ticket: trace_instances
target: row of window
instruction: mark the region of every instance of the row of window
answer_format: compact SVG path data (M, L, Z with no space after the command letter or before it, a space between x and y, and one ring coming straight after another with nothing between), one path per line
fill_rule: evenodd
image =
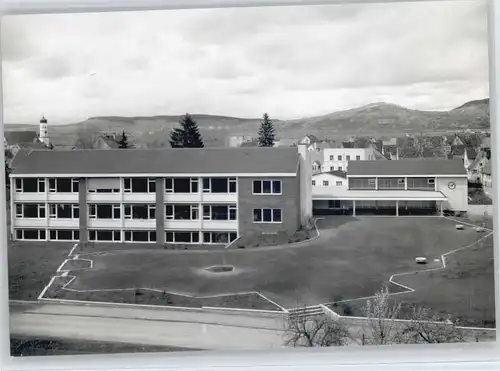
M204 232L194 231L165 231L165 242L170 243L188 243L225 244L233 241L237 239L237 232L217 231ZM156 242L156 231L134 230L127 230L123 231L123 242ZM88 230L89 241L100 242L108 241L109 242L121 242L122 232L118 230ZM75 241L79 240L79 230L48 230L49 241ZM46 229L16 229L15 234L17 240L46 240Z
M327 180L323 180L322 185L325 186L329 186L329 181ZM343 182L341 181L336 181L335 184L337 186L342 186ZM315 186L316 186L316 180L312 180L312 185Z
M343 157L342 155L338 155L337 158L338 161L343 161ZM350 161L351 160L351 156L350 155L346 155L346 161ZM356 160L361 160L361 156L360 155L356 155ZM330 161L334 161L334 155L330 155Z
M165 219L170 220L199 220L199 204L167 204L165 207ZM237 220L237 209L236 205L203 205L203 220ZM117 220L121 219L121 213L122 209L120 204L89 204L88 219L112 219ZM156 219L156 207L153 203L148 205L124 205L124 219ZM60 218L76 219L79 218L79 208L77 204L49 204L49 218L53 219ZM46 217L45 204L16 204L16 218L27 218L42 219ZM263 223L278 223L282 222L282 209L274 208L259 208L253 210L253 221Z
M237 193L237 178L202 178L202 193ZM199 178L165 178L165 193L199 193ZM123 191L126 193L156 193L156 180L153 178L125 178L123 181ZM79 180L70 178L49 178L48 180L50 193L75 193L79 192ZM29 193L45 193L45 179L41 178L20 178L15 180L15 191ZM253 194L281 194L282 190L282 182L279 180L257 180L253 182ZM89 188L89 193L119 193L121 189L116 188Z
M406 178L407 185L405 185L405 178L349 178L349 189L404 189L405 187L408 189L416 189L433 190L435 187L435 178Z

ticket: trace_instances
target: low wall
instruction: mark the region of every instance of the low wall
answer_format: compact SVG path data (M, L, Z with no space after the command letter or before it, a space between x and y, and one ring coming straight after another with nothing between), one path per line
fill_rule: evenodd
M494 210L493 205L473 205L469 204L467 208L467 214L470 216L484 216L485 214L489 216L493 216L493 214Z

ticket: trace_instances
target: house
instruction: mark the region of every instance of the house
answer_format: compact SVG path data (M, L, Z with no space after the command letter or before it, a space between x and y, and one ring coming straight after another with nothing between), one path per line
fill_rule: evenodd
M467 210L467 175L461 161L432 159L418 159L406 160L402 159L398 161L350 161L347 176L347 187L334 188L317 186L312 189L313 209L314 215L321 214L374 215L390 215L394 216L409 215L442 215L444 211L463 212Z
M492 161L488 160L487 161L482 170L481 177L481 183L486 194L491 193L492 183L491 162Z
M306 145L295 148L185 148L153 150L127 149L52 151L20 151L13 160L11 178L11 232L14 240L118 242L135 242L165 244L227 244L240 237L279 233L294 234L312 215L311 184L311 167L308 161Z
M477 155L475 150L473 148L467 147L464 150L463 160L465 169L469 169L469 168L475 159Z
M306 135L306 136L298 142L301 144L305 144L308 146L309 146L314 143L319 142L319 140L316 136L312 135Z
M4 131L4 149L9 151L14 155L22 148L31 148L38 142L38 135L36 131Z
M117 149L119 148L119 140L113 135L109 135L103 134L98 137L97 137L92 145L92 149L102 150Z
M473 183L481 183L481 176L484 167L489 160L490 152L485 151L483 150L478 153L475 158L466 170L467 170L468 180Z

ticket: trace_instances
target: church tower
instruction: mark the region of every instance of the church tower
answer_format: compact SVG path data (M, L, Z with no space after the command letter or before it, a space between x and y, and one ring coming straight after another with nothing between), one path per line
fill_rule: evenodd
M43 116L40 121L39 128L39 140L47 146L51 145L50 144L49 136L48 135L48 130L47 119Z

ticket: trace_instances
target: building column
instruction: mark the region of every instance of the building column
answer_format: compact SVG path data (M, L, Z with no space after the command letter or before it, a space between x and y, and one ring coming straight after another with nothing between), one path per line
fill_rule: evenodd
M405 190L408 190L408 184L407 179L409 178L405 177L404 179L405 185Z
M355 200L351 201L353 202L353 216L356 216L356 202Z
M165 230L164 226L165 214L164 198L165 190L165 178L156 178L156 209L155 213L156 221L156 243L159 245L164 245L165 241Z
M443 201L440 201L440 216L443 216Z
M399 216L399 202L400 201L396 200L396 216Z
M88 216L87 193L87 178L80 178L79 181L79 238L80 242L84 244L88 242Z

